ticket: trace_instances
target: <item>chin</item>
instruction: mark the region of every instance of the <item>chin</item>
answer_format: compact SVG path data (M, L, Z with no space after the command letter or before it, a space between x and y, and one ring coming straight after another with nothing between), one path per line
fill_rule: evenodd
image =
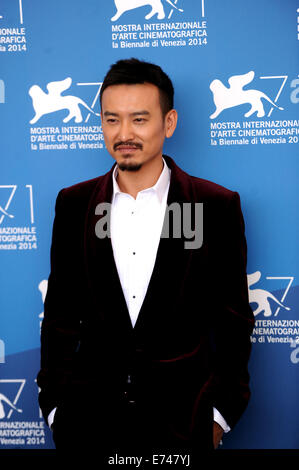
M135 172L139 170L142 166L142 164L140 163L129 163L123 162L118 164L118 168L122 171L128 171Z

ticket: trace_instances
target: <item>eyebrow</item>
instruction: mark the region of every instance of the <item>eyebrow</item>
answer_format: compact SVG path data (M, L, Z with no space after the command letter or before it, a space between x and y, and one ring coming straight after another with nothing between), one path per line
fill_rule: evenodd
M137 112L130 113L130 116L144 115L148 115L150 114L149 111L145 110L141 110L139 111L135 111ZM118 113L111 112L109 111L105 111L104 114L105 117L110 116L118 116Z

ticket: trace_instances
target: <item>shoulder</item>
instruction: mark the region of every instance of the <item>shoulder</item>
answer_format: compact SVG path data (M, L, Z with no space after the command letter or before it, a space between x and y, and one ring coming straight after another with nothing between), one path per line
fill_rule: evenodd
M219 217L227 217L227 211L240 212L241 210L241 202L240 197L238 192L208 180L203 179L192 176L190 176L190 184L192 188L192 192L193 198L196 202L202 202L214 212L215 211L217 212Z
M105 174L92 179L86 180L64 188L60 190L57 196L55 206L55 213L58 218L62 218L73 221L75 220L79 221L83 220L90 209L90 204L96 199L97 195L104 193L105 194L110 194L112 186L111 170Z
M89 197L92 192L94 191L97 186L101 184L101 180L103 179L104 175L89 180L83 181L67 187L63 188L59 193L60 194L62 198L71 199L77 199L77 198L81 199L85 197Z
M188 175L190 184L192 186L193 192L204 200L209 200L213 201L226 200L228 201L238 194L236 192L212 181L204 179L190 175Z
M61 189L57 197L57 201L62 201L66 204L77 205L77 207L84 206L88 203L93 196L100 191L106 191L111 179L112 174L112 170L111 170L105 174L89 180L83 181L67 187Z
M191 198L194 203L202 203L207 218L205 220L212 224L212 227L221 227L222 231L224 226L229 234L231 230L244 230L244 223L239 193L223 186L208 180L189 175L188 176Z
M183 194L186 199L194 200L200 202L224 202L239 197L237 192L209 180L194 176L186 172L176 165L174 161L170 157L166 157L167 165L170 167L171 171L173 185Z

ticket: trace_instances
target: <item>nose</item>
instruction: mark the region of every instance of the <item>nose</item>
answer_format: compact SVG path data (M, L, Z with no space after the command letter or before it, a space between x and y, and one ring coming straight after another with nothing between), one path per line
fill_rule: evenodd
M129 120L125 120L121 121L119 129L119 139L124 142L129 141L134 139L134 135L133 128Z

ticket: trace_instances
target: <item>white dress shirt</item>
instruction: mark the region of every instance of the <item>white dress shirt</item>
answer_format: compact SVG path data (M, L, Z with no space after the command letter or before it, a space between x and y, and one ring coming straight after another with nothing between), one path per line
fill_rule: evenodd
M114 258L133 328L135 326L142 304L144 300L154 267L165 215L171 172L163 159L164 166L160 176L154 186L138 192L136 199L127 193L120 191L117 181L117 166L113 173L113 192L111 210L110 232ZM217 409L213 408L215 421L227 432L231 429ZM48 416L49 427L54 421L55 408Z
M115 262L131 320L133 328L134 327L148 287L153 270L163 225L170 179L170 170L164 162L163 170L158 180L154 186L138 192L136 199L127 193L121 192L116 180L117 174L117 167L113 174L113 193L111 211L111 240Z

